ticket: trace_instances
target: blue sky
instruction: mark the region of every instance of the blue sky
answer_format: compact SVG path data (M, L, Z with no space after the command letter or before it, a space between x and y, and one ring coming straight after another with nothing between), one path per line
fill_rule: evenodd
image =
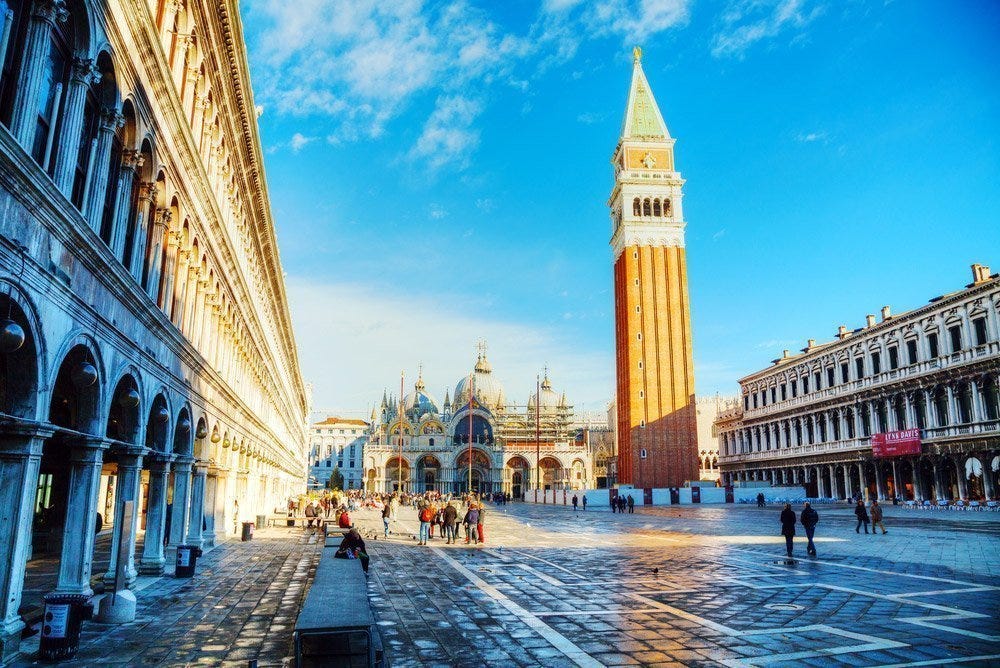
M614 391L610 227L606 202L613 181L609 160L618 137L631 71L631 46L643 45L645 71L676 145L676 163L683 176L697 387L699 394L735 394L738 378L812 338L828 341L841 323L855 328L886 303L899 313L967 284L972 261L1000 267L1000 4L992 2L812 2L805 0L706 2L687 0L414 1L251 0L242 4L270 192L304 375L314 387L314 406L343 412L367 410L405 369L408 388L422 362L428 389L439 398L470 369L480 337L509 397L523 403L545 363L555 386L582 410L602 410Z

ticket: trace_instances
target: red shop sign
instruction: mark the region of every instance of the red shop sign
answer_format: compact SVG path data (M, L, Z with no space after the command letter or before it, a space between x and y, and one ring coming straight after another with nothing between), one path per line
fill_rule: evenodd
M874 457L888 457L921 454L921 434L919 428L873 434L871 438L872 453Z

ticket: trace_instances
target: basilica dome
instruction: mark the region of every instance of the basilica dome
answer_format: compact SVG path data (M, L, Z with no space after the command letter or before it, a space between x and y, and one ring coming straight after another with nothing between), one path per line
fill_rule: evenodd
M506 404L506 397L502 386L492 374L492 367L484 355L479 355L474 371L474 377L475 397L478 402L493 412L502 412ZM467 376L459 380L456 385L453 403L454 409L458 411L469 402L469 386L471 378Z
M542 414L554 413L564 406L564 400L560 398L559 394L552 389L552 385L546 373L541 385L539 393L541 397L540 404ZM529 412L533 412L536 405L536 395L533 393L529 396L528 407Z
M426 392L426 388L421 376L419 377L414 387L414 390L404 396L402 404L405 411L408 417L418 419L422 416L428 413L439 414L439 408L437 402L431 395Z

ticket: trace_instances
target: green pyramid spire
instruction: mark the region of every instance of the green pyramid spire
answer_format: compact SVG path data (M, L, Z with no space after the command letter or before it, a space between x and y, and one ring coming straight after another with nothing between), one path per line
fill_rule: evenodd
M622 138L643 139L669 139L669 133L644 73L641 64L642 52L640 47L636 46L633 51L633 73L622 131Z

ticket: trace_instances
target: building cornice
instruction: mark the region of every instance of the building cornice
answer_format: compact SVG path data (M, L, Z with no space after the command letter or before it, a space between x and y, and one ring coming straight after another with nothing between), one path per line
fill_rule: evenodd
M638 224L634 225L626 223L621 224L615 232L610 242L614 257L616 261L624 249L632 246L649 247L673 247L684 248L684 222L675 222L667 224L659 225Z

